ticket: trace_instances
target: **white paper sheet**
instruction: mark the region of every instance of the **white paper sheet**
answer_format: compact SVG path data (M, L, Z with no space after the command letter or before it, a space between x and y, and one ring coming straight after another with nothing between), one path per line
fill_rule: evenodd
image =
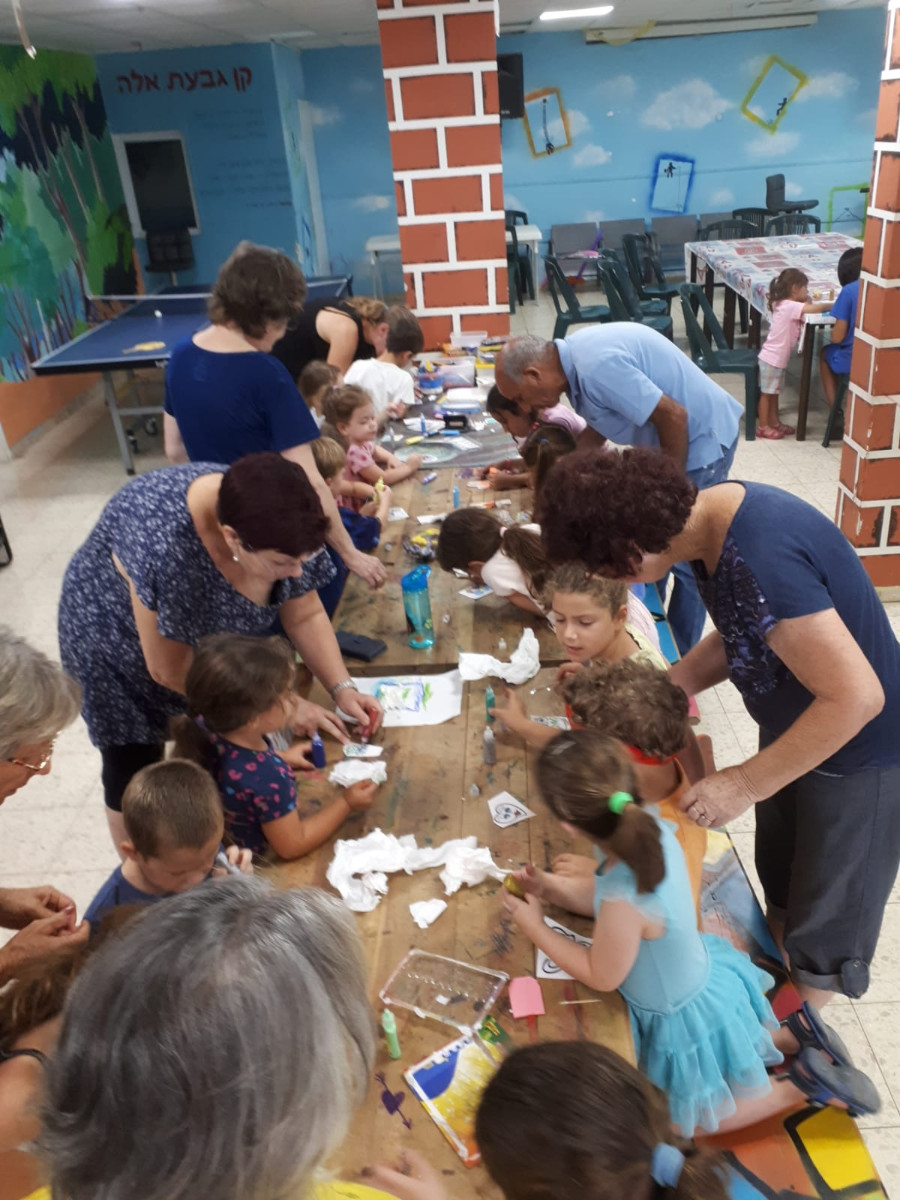
M448 895L455 893L463 884L474 886L488 878L502 881L506 873L496 866L487 847L478 847L476 836L450 840L438 846L418 847L414 835L394 836L377 829L362 838L339 840L335 845L333 858L326 874L327 880L340 894L350 909L359 912L372 912L388 889L387 875L401 871L408 873L430 868L443 867L440 877Z
M459 652L459 675L464 680L474 680L490 677L498 677L513 685L520 684L533 677L540 670L539 645L533 630L526 628L515 651L511 654L509 662L502 661L490 655Z
M387 777L386 764L382 761L369 761L358 758L352 758L343 760L335 765L329 776L329 782L339 785L346 788L356 783L366 780L373 780L378 784L384 783Z
M492 797L487 801L494 823L502 828L508 827L530 818L536 815L524 803L506 790Z
M535 974L537 978L569 980L573 977L556 965L548 955L541 950L536 948L536 967ZM568 938L576 944L587 947L592 946L592 940L579 935L567 927L545 915L544 920L548 927Z
M419 928L424 929L428 928L448 907L447 902L439 898L435 898L411 903L409 909L414 921Z
M388 676L381 679L365 678L354 678L354 685L359 692L375 696L380 700L384 709L384 727L407 727L437 725L460 715L462 700L462 680L458 670L435 675L406 675Z

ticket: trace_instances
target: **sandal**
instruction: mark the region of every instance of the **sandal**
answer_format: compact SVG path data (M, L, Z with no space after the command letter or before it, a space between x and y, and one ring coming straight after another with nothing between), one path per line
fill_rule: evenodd
M790 436L796 434L796 427L778 421L774 427L777 430L782 433L783 436Z
M791 1063L787 1071L787 1076L806 1097L810 1105L818 1108L835 1105L844 1106L851 1118L877 1113L881 1107L881 1101L873 1083L864 1073L853 1067L834 1065L821 1050L805 1047Z
M822 1021L817 1011L804 1001L800 1009L789 1014L783 1023L799 1043L800 1052L807 1047L819 1050L832 1059L835 1065L839 1067L853 1065L852 1058L844 1043L835 1031Z
M758 426L756 432L756 437L771 440L781 440L785 435L776 428L771 426Z

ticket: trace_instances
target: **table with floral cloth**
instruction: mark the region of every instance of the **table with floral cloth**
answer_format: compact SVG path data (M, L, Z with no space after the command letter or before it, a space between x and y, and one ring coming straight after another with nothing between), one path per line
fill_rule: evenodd
M823 232L814 234L747 238L724 241L693 242L685 244L685 270L688 280L702 283L711 301L715 283L725 284L725 315L723 329L729 344L733 345L735 302L739 297L748 303L751 311L748 346L759 348L761 317L767 314L767 294L771 280L786 268L798 268L808 276L810 299L814 301L834 299L840 289L837 274L838 260L845 251L863 245L859 239L838 232ZM832 323L830 317L820 314L807 318L800 344L803 354L798 405L797 440L804 440L805 433L816 326ZM806 337L806 323L814 326L812 334Z

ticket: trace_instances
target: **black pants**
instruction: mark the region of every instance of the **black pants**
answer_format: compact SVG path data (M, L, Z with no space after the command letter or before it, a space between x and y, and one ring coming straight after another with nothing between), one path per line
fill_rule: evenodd
M115 811L121 811L123 793L131 778L143 767L161 760L164 755L164 743L149 744L131 743L131 744L111 746L101 748L102 764L102 779L106 807Z

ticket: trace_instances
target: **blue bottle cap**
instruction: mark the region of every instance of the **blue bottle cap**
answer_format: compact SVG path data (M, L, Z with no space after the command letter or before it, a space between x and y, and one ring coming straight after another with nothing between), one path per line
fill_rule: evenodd
M402 589L406 591L421 591L427 589L430 573L430 568L426 565L420 564L402 577L401 582Z

